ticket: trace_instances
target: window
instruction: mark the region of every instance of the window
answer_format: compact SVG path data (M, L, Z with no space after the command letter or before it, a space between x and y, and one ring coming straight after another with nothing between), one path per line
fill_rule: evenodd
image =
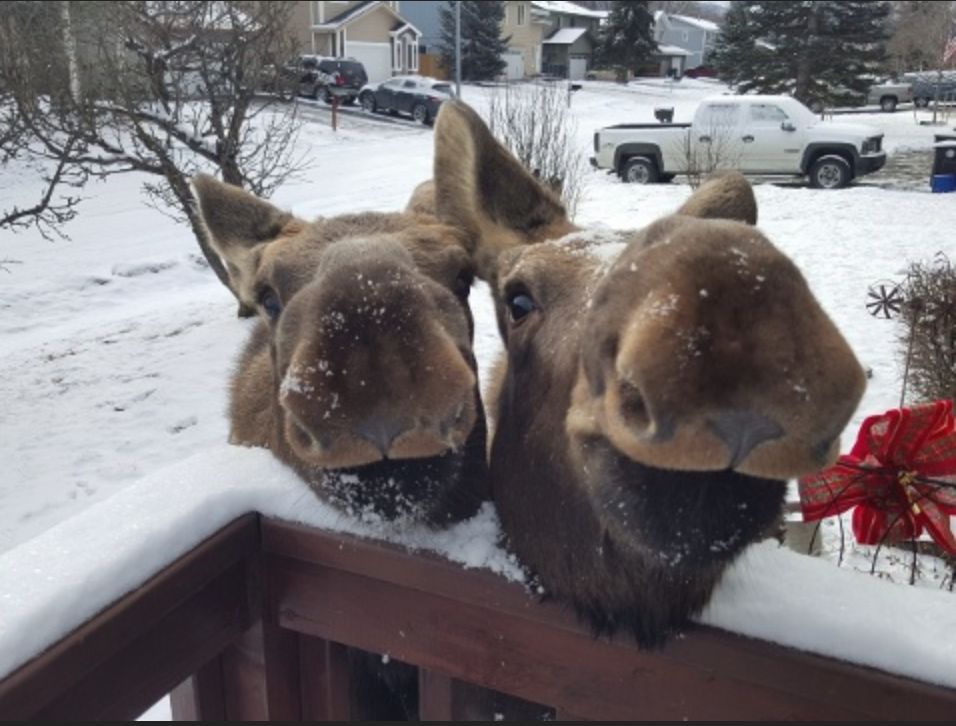
M524 3L519 3L517 6L517 25L521 26L526 24L526 8Z
M787 114L777 106L770 104L754 104L750 106L750 118L753 123L764 126L776 126L784 122L789 120Z
M406 39L407 47L407 69L411 71L418 71L418 46L417 41Z
M736 125L738 112L738 106L735 104L728 104L716 103L708 106L700 112L700 124L703 129L717 129Z
M402 83L402 87L406 89L414 89L417 85L415 81L411 79L407 79Z
M393 40L393 70L398 71L402 71L402 42L400 38L396 37Z

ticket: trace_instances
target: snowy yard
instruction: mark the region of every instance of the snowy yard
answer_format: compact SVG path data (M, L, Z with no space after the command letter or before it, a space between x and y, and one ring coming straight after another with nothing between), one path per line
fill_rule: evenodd
M233 360L252 324L235 318L235 303L205 266L189 230L144 205L137 177L127 176L88 186L79 217L65 228L71 239L50 242L33 233L0 235L0 257L21 261L0 272L0 455L4 464L0 487L0 553L15 548L141 479L198 453L222 447L227 437L226 386ZM865 397L843 440L847 450L863 417L898 405L900 374L896 323L872 318L863 307L868 286L881 279L898 280L909 261L930 260L939 251L956 260L956 195L934 195L928 191L929 150L938 129L917 125L912 110L892 114L863 114L852 120L879 126L886 135L884 146L891 155L927 154L924 183L881 171L846 191L818 191L791 184L760 183L756 188L762 231L798 264L821 301L872 375ZM324 111L310 109L300 142L314 164L301 180L282 187L273 200L306 218L368 209L390 211L403 207L415 185L430 176L432 132L428 129L345 116L337 136L330 133ZM621 122L653 122L655 106L674 106L676 121L689 120L699 99L722 88L713 82L685 80L673 87L658 82L636 83L624 90L611 84L589 83L572 97L582 151L591 154L591 135L598 127ZM691 191L683 184L632 186L590 168L578 223L627 229L640 227L677 208ZM500 347L486 288L472 295L478 328L476 344L480 366L486 367ZM32 196L13 171L0 178L0 198ZM491 90L467 87L463 97L481 110L486 108ZM926 577L925 586L938 588L943 572ZM867 566L865 552L850 562Z

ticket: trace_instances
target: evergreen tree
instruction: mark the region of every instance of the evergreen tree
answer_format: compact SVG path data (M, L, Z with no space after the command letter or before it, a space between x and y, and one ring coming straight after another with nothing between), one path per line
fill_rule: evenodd
M658 47L653 35L654 20L649 8L649 3L642 1L620 1L615 3L600 36L596 50L598 64L617 68L620 76L626 76L626 70L635 72L646 62Z
M724 18L719 35L712 50L708 56L708 61L717 71L721 79L742 90L749 90L748 82L760 77L761 72L772 61L772 53L765 43L761 42L754 31L750 8L755 3L733 0Z
M734 83L741 92L788 93L807 103L817 101L834 102L854 93L864 93L872 79L867 77L880 73L884 65L890 3L880 1L857 0L821 1L779 0L770 2L733 2L715 46L713 58L724 78Z
M453 77L455 68L455 4L461 5L461 67L462 79L469 81L492 80L503 72L507 62L502 58L510 38L501 38L501 29L505 13L505 3L499 0L458 0L458 3L450 1L439 7L441 34L439 49L443 65Z

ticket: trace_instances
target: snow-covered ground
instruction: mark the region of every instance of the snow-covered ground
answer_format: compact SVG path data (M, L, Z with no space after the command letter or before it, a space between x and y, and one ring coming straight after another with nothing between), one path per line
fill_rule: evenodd
M45 241L37 234L0 232L0 257L21 261L0 272L0 485L0 551L30 546L29 540L163 468L216 449L226 440L225 387L233 359L251 325L235 318L235 304L203 264L189 230L145 205L138 187L143 178L131 175L89 185L79 217L65 228L70 240ZM897 279L909 261L931 259L939 250L956 259L956 195L930 195L927 184L895 183L891 174L878 173L845 191L817 191L789 184L760 183L756 188L762 230L802 268L811 286L872 375L865 397L844 441L846 449L863 417L898 405L900 379L895 323L871 318L863 307L868 286L880 279ZM273 200L305 217L369 209L388 211L402 208L415 185L430 176L432 133L429 129L345 116L338 134L331 134L325 110L309 107L300 143L314 163L301 179L282 186ZM594 129L618 122L654 121L655 106L674 106L676 121L689 120L701 97L724 90L718 83L686 79L678 84L643 80L626 87L588 82L572 99L582 153L589 154ZM605 173L589 171L578 223L621 228L639 227L678 207L690 192L686 185L630 186ZM919 125L912 110L891 114L861 114L853 119L881 127L890 154L927 153L937 129ZM480 364L485 366L499 348L486 289L472 294L479 323L477 347ZM0 199L27 199L36 192L15 168L0 172ZM464 99L484 111L493 89L465 87ZM850 564L866 566L866 551L860 550ZM925 582L936 588L946 573Z

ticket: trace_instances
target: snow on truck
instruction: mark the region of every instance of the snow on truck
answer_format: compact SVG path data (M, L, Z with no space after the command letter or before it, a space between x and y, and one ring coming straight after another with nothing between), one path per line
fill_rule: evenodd
M645 183L668 181L678 174L705 173L715 169L737 169L745 174L808 176L812 187L830 189L845 187L853 178L877 171L885 164L886 155L882 148L882 133L876 128L862 124L821 121L800 102L788 96L713 96L701 102L691 123L623 124L603 128L594 134L595 156L591 158L591 165L617 173L624 182Z

